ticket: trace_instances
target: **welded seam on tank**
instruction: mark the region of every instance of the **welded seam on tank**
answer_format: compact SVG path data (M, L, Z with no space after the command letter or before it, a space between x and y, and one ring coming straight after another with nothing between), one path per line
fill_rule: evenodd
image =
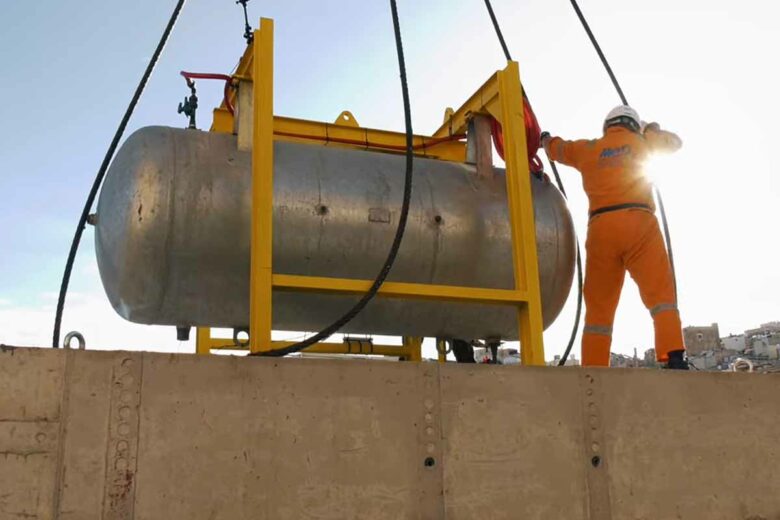
M176 191L178 172L177 165L178 161L174 159L171 162L172 166L171 179L168 185L169 192L168 197L168 211L167 228L164 243L164 252L161 259L163 264L162 288L162 293L159 299L158 313L167 307L167 299L169 294L170 278L170 274L173 263L171 258L172 250L173 236L175 232L176 210L175 204L176 200ZM170 140L172 144L173 151L172 158L178 157L177 142L176 136L172 135Z
M319 232L317 236L317 242L314 254L320 254L322 249L322 243L323 235L325 232L325 221L326 215L319 213L322 206L322 181L321 176L323 168L322 161L324 160L321 153L317 153L317 160L315 164L315 176L317 184L318 196L317 206L315 207L314 211L319 214ZM310 267L307 264L306 273L310 273L311 271Z
M62 397L59 410L59 421L57 449L55 467L55 480L52 501L52 513L51 518L56 519L60 518L59 512L62 492L64 488L64 479L65 475L64 462L65 441L67 433L67 418L69 414L72 364L75 351L68 349L65 352L64 374L62 386Z
M428 283L433 284L436 277L441 243L443 240L443 227L446 223L441 220L437 222L434 220L433 226L434 226L433 248L430 271L428 279ZM425 181L428 186L428 190L431 207L431 209L435 216L439 216L439 212L436 206L433 184L431 180L430 172L425 172L424 177ZM422 204L423 208L423 217L425 217L424 204ZM423 221L423 230L425 224Z
M556 274L554 275L553 286L554 290L551 294L558 294L558 291L563 284L563 282L559 283L560 277L557 273L557 268L561 256L560 254L560 250L562 246L561 240L555 240L555 257L553 265L555 268ZM561 220L560 222L558 211L552 210L555 226L555 230L556 236L560 237L561 235L560 231L561 225ZM563 310L563 308L568 300L568 294L566 300L559 311L559 315ZM542 309L544 312L544 303L542 300ZM555 317L557 320L557 315ZM544 315L543 320L544 322Z

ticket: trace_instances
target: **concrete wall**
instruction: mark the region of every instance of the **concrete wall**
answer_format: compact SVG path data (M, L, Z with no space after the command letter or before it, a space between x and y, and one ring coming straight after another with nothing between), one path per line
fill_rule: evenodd
M138 353L17 349L0 352L0 519L370 519L632 519L780 520L780 449L776 440L780 417L776 395L780 376L747 374L676 373L648 370L528 368L323 360L275 360Z

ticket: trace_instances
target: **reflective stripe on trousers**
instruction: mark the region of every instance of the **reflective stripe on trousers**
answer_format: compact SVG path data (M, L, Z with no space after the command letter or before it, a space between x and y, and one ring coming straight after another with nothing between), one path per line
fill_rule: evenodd
M662 303L657 305L656 305L650 309L650 313L652 317L655 317L657 314L668 311L678 311L678 306L674 303Z
M594 334L606 336L612 336L613 330L613 326L595 325L586 325L583 330L583 334Z

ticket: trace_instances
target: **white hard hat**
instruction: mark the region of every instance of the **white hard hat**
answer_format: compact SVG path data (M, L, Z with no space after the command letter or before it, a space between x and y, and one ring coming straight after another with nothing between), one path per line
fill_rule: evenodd
M641 122L638 112L628 105L619 105L611 110L606 117L604 123L604 127L605 129L612 124L625 119L629 120L635 124L635 130L640 130Z

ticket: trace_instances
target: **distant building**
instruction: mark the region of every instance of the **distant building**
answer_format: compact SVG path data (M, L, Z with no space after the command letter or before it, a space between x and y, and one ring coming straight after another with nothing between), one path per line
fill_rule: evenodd
M732 334L727 337L721 338L721 345L723 349L736 352L743 352L747 346L746 339L746 335L744 334L734 335Z
M755 358L763 359L776 360L780 358L780 345L770 342L774 338L768 337L756 337L751 343L750 351Z
M646 366L644 360L637 357L636 348L633 356L630 356L617 353L611 353L610 360L610 366L614 368L637 368Z
M717 322L709 326L692 326L683 328L683 333L686 347L689 356L694 356L707 351L715 351L719 349L721 344L719 330Z
M644 351L643 360L643 366L648 367L656 367L658 364L656 358L655 349L648 349Z
M780 321L771 321L773 322L764 323L758 328L745 331L745 335L749 338L755 336L765 335L780 334Z
M574 354L570 354L564 366L580 366L580 360L578 360ZM553 360L547 363L549 367L550 366L558 366L560 362L561 356L559 355L555 355Z

